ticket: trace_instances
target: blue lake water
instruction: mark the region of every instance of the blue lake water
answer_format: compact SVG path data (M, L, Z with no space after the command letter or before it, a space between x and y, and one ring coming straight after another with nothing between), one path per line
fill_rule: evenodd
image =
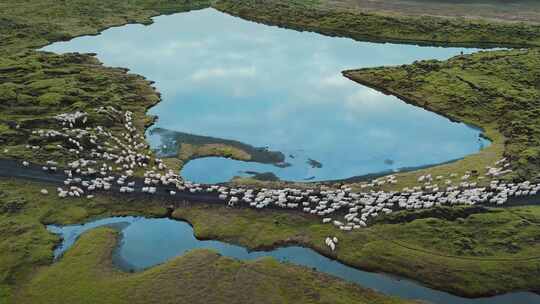
M125 67L156 82L157 89L162 93L163 101L149 111L159 117L156 127L193 134L235 140L254 146L283 152L291 166L286 168L219 158L199 159L188 163L182 171L183 176L195 182L224 182L237 175L246 175L245 171L272 172L281 179L298 181L340 179L388 170L446 162L479 151L487 142L479 138L479 131L462 124L452 123L447 119L350 81L341 75L342 70L365 67L406 64L423 59L446 59L462 52L469 53L477 49L426 47L409 45L369 43L273 27L246 21L211 9L154 18L155 23L149 26L130 25L109 29L97 36L82 37L48 46L45 50L57 52L95 52L106 65ZM314 168L308 164L309 158L321 162L322 168ZM160 138L148 138L155 149L161 146Z
M116 265L126 271L138 271L165 262L173 257L181 255L190 250L199 248L212 249L225 256L243 260L251 260L266 256L270 256L280 261L313 268L365 287L371 288L385 294L410 299L417 299L440 304L512 304L516 303L523 304L540 303L540 295L527 292L517 292L493 297L477 299L469 299L456 296L428 288L410 280L397 278L383 274L366 272L345 265L325 257L310 249L299 247L285 247L266 252L259 251L249 252L246 248L217 241L199 241L194 237L192 228L188 223L167 219L150 219L138 217L113 217L99 220L82 225L64 226L48 226L49 231L60 235L63 239L63 243L55 251L55 258L61 258L62 253L69 249L81 234L91 229L106 225L116 227L121 231L121 240L113 255L113 259Z

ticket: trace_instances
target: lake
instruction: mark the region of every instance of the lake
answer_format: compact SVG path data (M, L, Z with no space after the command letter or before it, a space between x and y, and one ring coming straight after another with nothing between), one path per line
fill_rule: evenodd
M156 17L152 26L130 25L109 29L96 36L79 37L67 42L55 43L43 49L56 52L93 52L108 66L125 67L154 81L164 100L149 111L160 118L154 128L235 141L254 147L281 152L288 166L234 160L214 157L197 159L187 163L181 172L184 177L194 182L215 183L227 181L233 177L270 172L280 179L296 181L313 181L343 179L367 174L440 163L461 158L478 151L489 143L479 137L480 131L464 124L454 123L445 118L348 80L340 74L343 70L365 67L406 64L423 59L445 59L461 53L472 53L477 49L449 48L363 42L268 26L247 21L221 13L213 9ZM169 155L177 152L179 142L151 134L148 138L153 148L159 151L167 150Z
M439 304L491 304L516 303L525 304L540 303L540 295L528 292L517 292L488 298L472 299L465 298L429 288L410 280L384 274L362 271L325 257L310 249L296 246L278 248L269 252L259 251L249 251L243 247L217 241L200 241L194 237L192 228L188 223L165 218L159 219L152 219L140 217L112 217L98 220L81 225L61 226L48 225L48 230L64 238L62 244L56 248L54 253L57 260L62 254L72 246L80 235L86 231L102 226L111 226L121 231L121 239L113 254L113 260L115 265L125 271L140 271L164 262L172 258L183 254L190 250L203 248L213 250L225 256L243 260L251 260L266 256L270 256L282 262L287 262L315 269L388 295L411 299L418 299Z

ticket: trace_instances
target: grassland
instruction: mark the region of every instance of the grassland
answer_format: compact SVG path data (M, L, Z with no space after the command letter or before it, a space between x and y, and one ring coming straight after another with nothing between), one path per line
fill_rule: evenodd
M417 16L363 10L361 6L348 5L334 6L327 1L299 0L292 1L278 0L220 0L212 5L219 10L253 21L300 30L315 31L326 35L347 37L359 40L391 42L404 42L434 45L466 45L540 46L540 26L532 23L516 23L487 21L481 18L443 18L425 15ZM421 8L421 3L416 5ZM440 15L445 15L441 10Z
M112 230L102 228L90 232L82 236L72 250L68 251L61 261L54 265L40 269L29 284L16 297L16 303L180 303L353 303L388 304L409 302L382 296L374 292L303 267L283 264L268 258L245 262L223 257L211 251L197 250L145 271L133 274L123 273L113 268L111 254L116 242L115 234Z
M0 303L12 303L11 298L13 291L29 278L38 267L50 264L52 260L52 249L58 241L58 238L47 232L43 224L50 223L78 223L92 217L99 216L136 214L148 216L165 216L167 212L162 203L154 202L150 200L120 200L113 196L99 196L92 200L70 199L60 200L54 195L46 196L40 195L40 189L45 188L51 193L55 192L55 187L21 181L0 179Z
M487 210L464 208L446 208L419 212L424 214L398 213L384 219L367 229L346 233L321 223L319 218L302 214L267 210L260 211L193 204L175 210L171 217L192 222L196 236L201 239L217 239L242 245L254 249L267 249L286 244L298 244L315 249L323 254L354 266L375 271L384 271L410 277L432 287L468 296L486 295L517 290L539 290L540 248L540 207L534 206ZM162 217L168 215L165 203L151 198L135 199L118 196L99 196L91 200L58 199L54 196L43 196L38 191L44 187L53 193L54 187L15 180L0 179L0 253L0 290L5 303L21 303L19 296L30 301L40 296L45 300L59 296L50 286L58 285L58 292L75 297L77 292L91 300L91 293L104 287L90 284L97 278L85 272L86 261L81 269L74 266L81 260L73 260L58 267L52 264L52 249L59 239L46 231L43 224L51 223L66 224L83 222L97 217L123 215L143 215L151 217ZM337 236L341 241L336 252L329 251L323 240L327 235ZM148 273L162 272L175 273L182 270L173 263ZM160 297L153 292L154 300L168 300L168 287L163 287ZM63 283L73 279L76 271L82 284L73 286ZM111 297L124 298L111 282ZM136 276L138 284L147 284L145 275ZM107 250L107 246L93 244L95 251ZM107 281L111 271L104 271L102 280ZM345 287L335 293L355 291ZM220 295L207 292L209 298ZM268 261L269 268L276 263ZM502 277L506 284L499 284ZM108 262L108 254L102 261ZM277 285L283 283L274 279ZM171 295L179 290L171 290ZM63 273L68 270L75 273Z
M437 16L422 16L422 10L426 11L434 6L414 3L415 14L396 14L396 10L387 10L383 7L370 8L374 3L360 5L354 1L302 0L287 1L279 0L179 0L141 0L121 1L87 0L56 1L52 0L30 0L16 1L2 0L0 4L0 53L12 53L40 47L55 41L65 40L82 35L96 34L103 29L128 23L151 23L152 16L208 7L212 7L252 20L306 30L313 30L327 34L344 36L364 40L369 39L383 41L408 41L430 43L444 43L471 44L487 43L537 46L540 42L540 29L535 23L513 22L493 22L493 18L489 11L483 12L484 5L471 10L476 14L467 18L457 18L450 9L446 15L453 18L445 18L445 11L437 10ZM526 16L537 12L522 9L512 15ZM460 5L460 10L467 14L467 5ZM537 17L521 19L523 21L537 21ZM396 8L404 12L405 8Z
M162 202L150 198L133 200L121 197L99 196L92 200L65 199L60 201L54 196L45 196L38 193L42 187L52 192L54 187L19 181L0 179L0 251L0 303L110 303L139 302L173 303L188 301L195 303L253 303L254 298L259 303L408 303L400 300L385 297L360 287L305 268L282 264L270 258L246 263L222 257L207 251L196 251L144 272L136 274L127 274L114 269L111 264L111 251L116 242L114 234L105 230L89 232L59 263L51 265L53 247L59 241L57 237L47 232L43 224L52 222L62 224L79 223L95 217L126 215L165 216L167 211ZM292 279L296 284L290 284Z
M118 274L107 265L114 238L110 231L101 230L87 235L61 264L50 266L53 246L59 240L45 231L44 223L74 223L98 216L133 214L164 216L166 211L161 202L100 196L92 200L59 200L37 194L43 186L20 181L0 180L0 302L14 303L64 302L71 299L90 302L100 295L110 303L121 301L129 290L129 301L144 299L144 293L163 301L174 301L181 290L199 291L193 299L204 295L217 302L223 294L199 287L208 284L223 292L224 282L240 269L249 269L240 278L254 278L252 288L269 299L336 303L339 294L345 301L360 294L368 303L390 301L357 288L312 272L286 267L269 260L246 264L217 257L211 252L197 252L139 275ZM412 277L434 287L469 296L492 294L516 290L539 290L539 233L540 212L538 207L524 207L454 216L442 211L417 216L397 215L362 231L346 234L320 224L316 219L292 214L193 206L176 210L173 216L193 222L198 237L226 240L258 249L285 243L297 243L312 247L332 257L322 242L326 235L337 235L342 241L335 257L355 266ZM105 28L133 22L151 23L151 16L210 6L210 1L136 0L132 1L72 0L0 1L0 157L23 158L39 161L64 157L53 143L43 144L29 134L31 128L47 128L54 114L77 110L89 111L94 124L102 124L114 130L116 121L101 121L91 113L96 107L110 105L134 112L140 128L152 122L145 114L145 109L159 100L159 96L142 77L127 74L125 70L104 67L89 55L55 55L32 50L48 43L87 34L95 34ZM494 144L481 154L469 157L451 167L435 167L441 173L479 168L505 154L512 158L516 177L534 177L539 164L538 122L538 50L516 50L484 53L458 57L446 62L421 62L408 66L348 72L350 78L402 96L410 102L453 118L483 127ZM516 23L506 24L474 20L382 15L345 9L329 10L326 1L245 1L223 0L213 4L216 8L255 21L359 39L427 43L520 45L537 46L540 42L540 31L537 25ZM320 294L299 292L299 288L278 282L275 290L260 289L261 280L286 272L294 275L307 291L319 288L314 282L334 282ZM218 282L197 276L196 286L182 280L184 264L207 275L217 268L224 279ZM27 138L43 147L35 153L22 148ZM412 183L418 173L400 176L405 184ZM202 267L208 261L214 268ZM251 303L252 298L237 300Z
M68 112L83 111L89 114L88 123L93 126L101 125L118 135L122 130L122 121L96 112L101 107L114 106L117 110L133 112L136 118L136 126L143 131L153 118L146 116L146 109L159 101L158 94L143 77L126 73L125 69L103 67L96 58L89 55L77 54L56 55L52 53L30 52L16 55L4 56L0 60L0 126L4 130L0 135L0 157L31 160L38 163L53 159L62 162L67 155L65 150L56 145L66 145L58 140L42 138L31 133L37 129L54 129L58 124L54 118L55 115ZM26 144L39 147L39 149L27 149Z
M190 161L195 159L209 157L222 157L244 161L250 161L252 156L245 151L236 147L223 144L200 144L180 143L177 155L163 158L163 160L167 166L169 168L178 172Z
M399 213L366 229L349 233L337 231L331 226L322 224L316 219L302 215L278 213L274 211L262 211L219 208L212 206L200 206L175 210L171 217L188 221L193 224L196 236L202 239L217 239L240 244L253 249L267 249L286 244L298 244L308 247L353 266L374 271L388 272L412 278L434 288L470 297L502 293L514 290L539 290L540 244L539 207L535 206L506 209L481 210L457 209L435 209L426 214ZM337 252L331 252L324 243L324 237L335 234L340 240Z

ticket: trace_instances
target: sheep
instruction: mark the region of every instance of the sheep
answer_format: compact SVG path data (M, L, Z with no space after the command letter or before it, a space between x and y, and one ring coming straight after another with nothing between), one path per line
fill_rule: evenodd
M118 137L101 126L81 128L77 127L86 122L87 118L82 111L78 114L68 113L59 116L59 120L64 125L61 132L53 130L35 130L31 133L48 138L62 138L69 146L57 148L72 152L73 160L67 163L68 170L63 171L66 177L63 183L67 186L80 185L87 191L110 190L113 183L121 186L119 192L128 193L135 191L135 182L127 180L140 168L145 168L143 186L137 190L143 193L155 194L163 186L174 187L174 190L163 190L173 197L179 191L215 193L218 199L231 206L243 202L247 206L258 209L270 207L296 209L300 207L300 211L322 217L322 223L330 223L344 231L366 227L369 220L383 214L388 214L397 209L422 209L442 205L467 204L504 204L510 197L517 196L535 195L540 191L540 187L527 181L515 184L507 184L491 179L511 172L509 163L501 160L493 166L486 167L486 176L478 176L467 171L459 180L456 172L446 176L426 174L417 178L419 185L403 188L401 192L366 190L356 193L346 184L337 189L323 186L318 189L307 189L303 190L291 188L275 189L247 189L195 184L183 180L166 166L161 159L154 159L150 153L141 153L139 149L148 149L147 145L139 141L144 138L133 125L133 113L127 111L123 113L111 107L98 109L98 113L107 113L123 122L124 132ZM366 189L387 184L397 184L396 175L390 175L360 184L360 189ZM58 188L58 197L77 197L85 193L81 188L70 188L68 192ZM51 160L44 165L44 171L54 172L59 165ZM94 176L99 174L100 178L82 181L76 176ZM480 188L480 183L485 177L489 185L485 188ZM28 149L39 149L39 146L26 145ZM121 172L123 176L108 175L114 172ZM337 238L331 240L334 247L337 243ZM453 187L452 178L459 181ZM344 211L340 215L336 218L337 211ZM442 181L437 184L432 184L433 180ZM473 176L479 181L469 181ZM28 166L29 162L23 162L23 166ZM91 147L85 146L86 143L92 143Z

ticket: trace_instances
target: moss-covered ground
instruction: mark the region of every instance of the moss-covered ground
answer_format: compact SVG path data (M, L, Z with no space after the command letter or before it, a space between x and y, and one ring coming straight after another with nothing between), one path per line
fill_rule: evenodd
M88 123L93 126L102 126L118 135L123 131L122 121L96 112L101 107L114 106L117 110L133 112L136 118L135 122L139 130L143 130L152 120L146 115L146 109L159 101L159 96L143 77L126 73L125 69L103 67L95 57L83 54L69 54L61 55L39 52L30 52L21 54L0 57L0 127L4 130L0 135L0 157L23 159L39 163L53 160L63 163L68 146L59 139L39 137L31 132L40 129L56 129L58 124L54 116L63 113L81 111L89 113ZM38 149L27 148L27 145L38 147Z
M0 184L0 302L15 303L92 302L99 296L109 303L124 301L127 290L130 302L142 299L159 302L173 302L181 291L194 291L193 302L204 294L209 303L227 294L227 284L239 284L253 277L250 293L265 295L272 301L287 300L294 302L336 302L337 294L345 302L358 295L368 303L392 301L316 273L295 267L286 267L269 260L245 264L216 256L209 252L198 252L138 275L120 274L109 268L110 249L115 240L112 232L103 230L90 233L75 247L62 263L52 266L52 247L59 240L45 230L43 223L76 223L98 216L125 214L163 216L167 213L161 201L129 200L111 196L99 196L92 200L62 200L38 194L43 185L3 179ZM221 239L257 248L286 243L300 243L332 256L323 245L324 236L335 235L342 239L335 258L356 266L408 276L434 287L470 296L518 290L539 290L540 267L538 258L540 210L537 206L464 213L457 216L451 211L438 211L413 220L407 215L397 215L362 231L345 234L313 218L281 212L226 209L204 206L177 209L173 216L193 222L198 237ZM140 128L152 122L144 111L160 98L146 81L123 70L103 67L92 56L75 54L61 55L37 52L33 50L52 42L98 32L105 28L132 22L150 23L152 16L210 6L210 1L137 0L129 1L82 0L65 1L46 0L0 1L0 157L22 158L39 162L63 156L53 142L45 143L30 135L31 128L46 128L55 114L77 110L89 111L92 125L102 124L114 131L117 126L115 120L101 121L91 113L96 107L110 105L134 112ZM401 96L410 102L455 119L483 127L494 144L480 154L469 157L451 167L435 167L442 175L450 170L469 170L482 167L505 154L512 159L516 177L534 178L539 165L538 50L514 50L482 53L457 57L445 62L428 61L400 67L363 70L347 73L355 80ZM327 1L250 1L222 0L211 4L216 8L251 20L294 28L360 39L430 43L520 45L537 46L540 42L540 30L537 25L517 23L495 23L473 20L383 15L346 9L331 9ZM303 284L296 286L276 282L275 290L262 288L260 281L288 271ZM201 289L182 277L192 275L182 265L196 268L207 277L191 277L196 284L209 284L216 289ZM414 182L417 172L399 177L405 185ZM28 139L41 149L29 151L22 143ZM211 281L208 276L218 270L223 280ZM251 303L253 298L234 298L237 302ZM330 283L316 293L321 281ZM213 267L201 267L208 262Z
M378 8L366 10L370 5L363 6L347 1L315 0L296 0L292 1L274 0L142 0L120 1L90 0L31 0L13 1L5 0L0 2L0 53L11 53L40 47L55 41L66 40L81 35L96 34L102 29L127 23L151 23L152 16L212 6L235 15L263 22L361 39L408 41L431 43L444 43L471 44L486 43L524 45L538 45L540 41L540 28L533 23L493 22L491 15L480 6L474 10L476 18L456 18L451 10L447 10L447 15L454 18L439 18L445 15L445 11L437 10L438 17L422 15L422 4L413 3L417 13L404 15ZM524 16L532 12L522 9L515 13ZM460 4L461 10L467 14L467 5Z

